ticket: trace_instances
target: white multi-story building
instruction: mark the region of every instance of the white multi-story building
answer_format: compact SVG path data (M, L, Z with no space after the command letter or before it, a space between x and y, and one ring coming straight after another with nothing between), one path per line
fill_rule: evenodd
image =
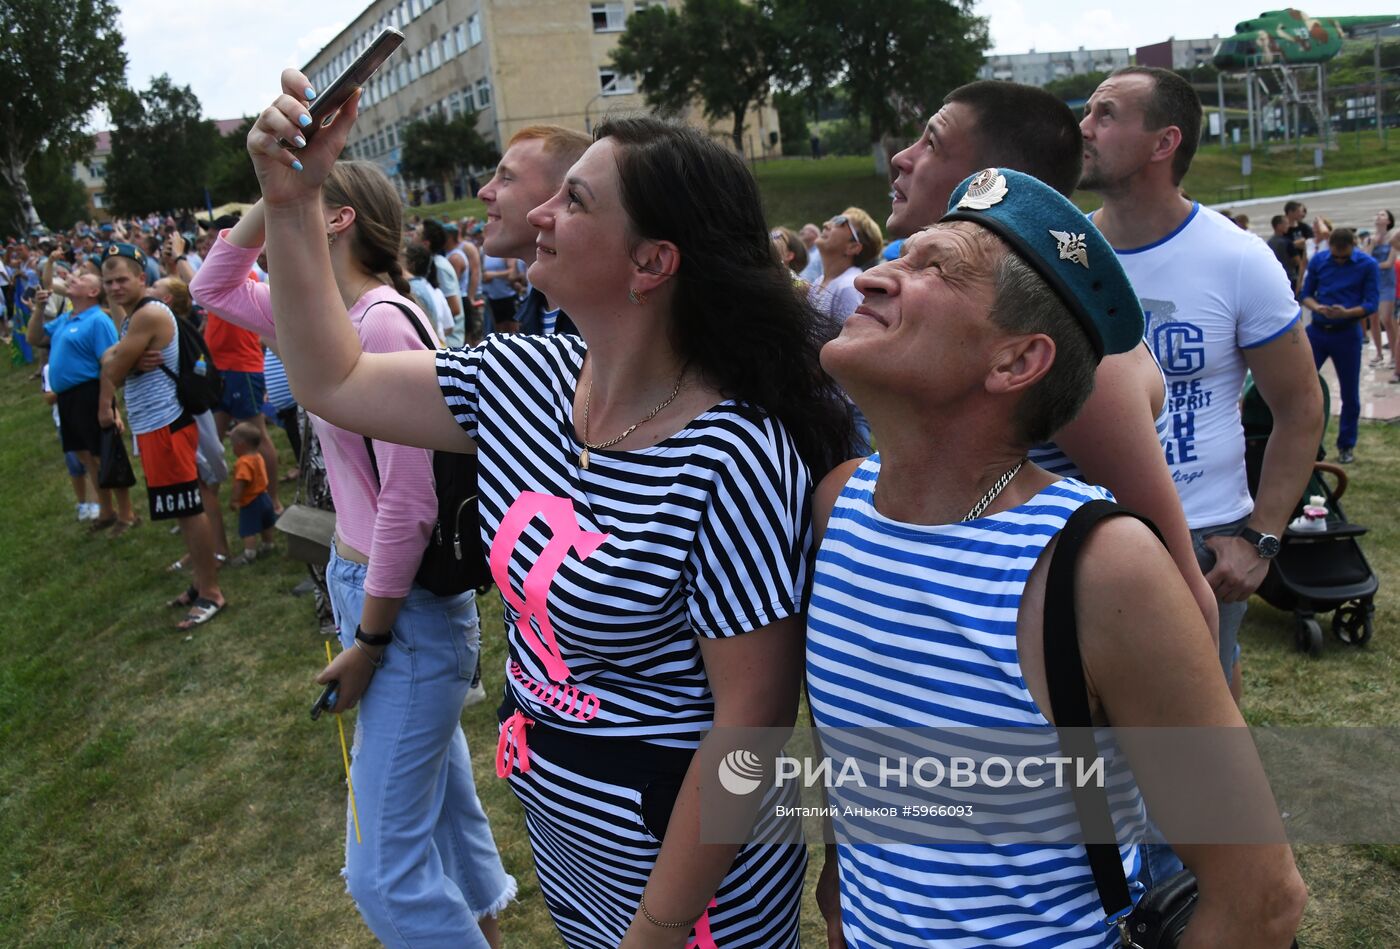
M1028 85L1043 86L1054 80L1094 72L1108 72L1132 64L1128 48L1088 50L1081 47L1077 50L1058 52L1039 52L1032 50L1023 54L992 54L987 56L977 75L981 79L1006 80Z

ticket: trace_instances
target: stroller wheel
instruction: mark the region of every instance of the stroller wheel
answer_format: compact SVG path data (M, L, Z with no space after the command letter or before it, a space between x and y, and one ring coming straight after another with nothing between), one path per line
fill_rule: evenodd
M1373 604L1357 601L1344 604L1335 611L1332 621L1332 630L1337 639L1345 644L1358 647L1366 644L1371 639L1373 632L1373 616L1374 608Z
M1308 653L1311 657L1318 657L1321 653L1323 642L1323 635L1321 627L1317 620L1312 616L1298 617L1298 624L1295 633L1295 643L1299 651Z

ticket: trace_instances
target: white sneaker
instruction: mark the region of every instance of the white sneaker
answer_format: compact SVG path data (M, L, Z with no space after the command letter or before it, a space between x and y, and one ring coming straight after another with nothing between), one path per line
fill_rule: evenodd
M464 707L471 707L486 700L487 694L482 683L479 681L469 689L464 703Z
M94 502L84 502L77 504L78 513L77 516L79 521L90 521L97 520L100 516L100 505Z
M76 519L80 522L91 519L88 515L88 504L80 502L76 504Z

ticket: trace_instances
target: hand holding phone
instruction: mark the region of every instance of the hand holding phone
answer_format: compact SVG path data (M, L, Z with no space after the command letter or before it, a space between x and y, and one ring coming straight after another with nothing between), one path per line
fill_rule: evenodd
M386 28L362 54L353 62L325 89L321 90L309 106L310 121L299 133L308 144L320 129L329 125L352 95L364 85L387 59L404 41L404 35L396 29ZM278 141L285 148L302 148L283 138Z
M331 680L325 687L323 691L311 708L310 716L313 721L318 720L322 713L334 707L337 699L338 680Z

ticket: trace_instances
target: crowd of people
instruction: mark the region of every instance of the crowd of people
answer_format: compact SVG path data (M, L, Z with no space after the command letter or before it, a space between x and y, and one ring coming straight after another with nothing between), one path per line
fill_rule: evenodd
M176 218L87 225L7 254L9 286L35 284L24 338L47 353L47 371L82 518L113 534L140 524L129 496L85 483L113 430L135 434L152 520L177 520L193 582L175 599L188 629L224 610L219 568L266 555L282 498L268 421L296 432L302 493L337 512L324 593L342 650L316 678L335 687L332 712L359 707L351 773L362 841L347 815L345 877L366 924L385 945L501 945L500 915L517 895L480 801L459 716L481 671L476 592L432 593L419 569L438 523L437 454L475 454L481 551L504 606L508 661L487 676L501 696L496 771L521 801L542 898L569 947L795 947L804 883L812 882L832 946L977 945L1113 946L1135 903L1189 869L1200 891L1186 938L1200 945L1289 946L1307 895L1284 840L1218 847L1155 827L1154 786L1144 777L1115 800L1141 831L1108 847L1127 904L1111 905L1089 845L1073 841L884 844L837 837L810 878L805 848L778 842L786 791L776 785L751 800L755 833L743 844L705 839L699 761L735 750L734 728L791 727L804 686L817 729L1031 727L1075 724L1054 694L1066 662L1044 644L1052 599L1076 615L1084 723L1241 729L1239 626L1308 480L1324 423L1313 349L1376 314L1376 263L1393 245L1393 220L1373 237L1367 265L1333 235L1304 269L1297 235L1267 245L1181 192L1200 135L1201 105L1191 86L1169 71L1130 67L1103 81L1079 118L1043 89L985 81L955 89L893 164L887 221L854 206L795 231L765 223L755 181L741 158L698 131L649 118L606 119L592 135L544 124L516 132L481 196L486 220L411 220L377 165L337 159L357 114L354 99L309 144L292 150L316 92L293 70L247 139L263 197L249 212L198 233ZM217 407L194 414L181 402L180 332L200 332L225 385ZM1248 371L1275 419L1255 491L1246 480L1238 398ZM1087 536L1072 590L1050 570L1061 529L1111 498L1118 503ZM231 478L223 438L235 454L228 502L243 540L235 557L224 536L219 485ZM1099 193L1104 205L1087 219L1067 199L1078 186ZM1348 266L1372 281L1358 304Z

